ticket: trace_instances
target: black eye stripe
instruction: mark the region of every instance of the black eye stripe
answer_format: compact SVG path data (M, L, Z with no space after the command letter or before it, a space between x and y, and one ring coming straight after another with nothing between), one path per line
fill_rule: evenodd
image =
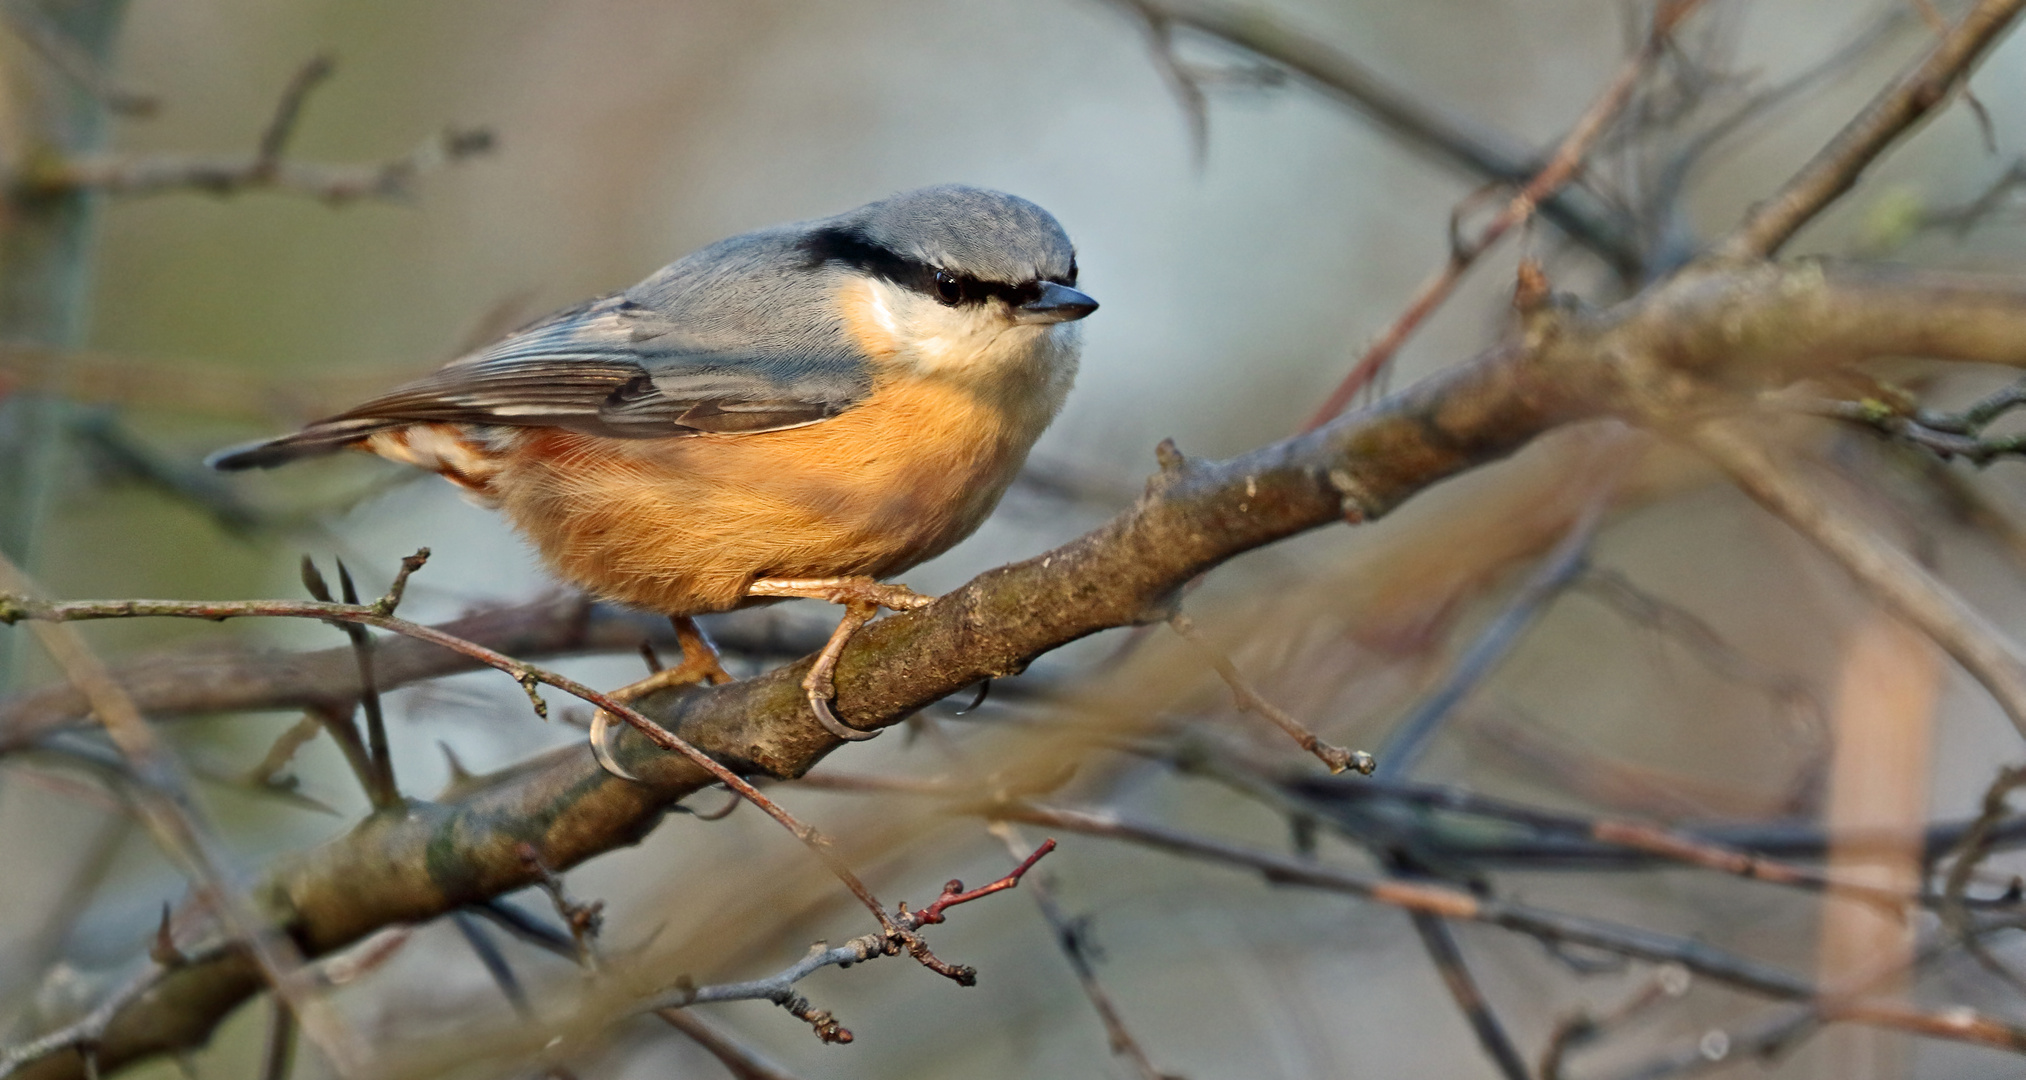
M994 297L1016 307L1040 298L1041 279L1015 284L985 280L944 270L898 254L847 229L821 229L812 233L800 244L812 267L833 261L882 278L952 306L981 303ZM1078 274L1074 259L1067 275L1046 279L1062 285L1073 285Z

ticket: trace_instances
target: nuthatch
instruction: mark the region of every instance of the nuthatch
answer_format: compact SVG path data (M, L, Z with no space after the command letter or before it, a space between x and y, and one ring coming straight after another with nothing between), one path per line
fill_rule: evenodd
M949 549L983 523L1064 401L1077 367L1079 321L1098 305L1078 289L1074 248L1056 219L1032 202L994 191L950 184L906 192L830 218L766 228L722 241L664 267L633 287L550 316L388 394L289 435L219 452L214 467L244 470L352 447L439 473L508 517L560 576L603 597L673 616L685 650L683 665L620 692L629 698L677 682L729 679L688 617L783 597L811 597L845 605L847 613L803 683L818 721L841 739L872 737L837 720L829 707L834 666L850 634L882 607L907 610L930 602L902 586L877 583Z

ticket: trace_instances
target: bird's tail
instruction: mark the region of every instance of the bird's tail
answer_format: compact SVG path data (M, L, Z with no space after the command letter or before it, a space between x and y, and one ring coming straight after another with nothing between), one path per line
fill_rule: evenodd
M355 445L373 434L406 426L407 422L367 418L350 418L318 422L296 433L222 449L209 456L205 462L213 469L228 471L273 467L303 458L322 455Z

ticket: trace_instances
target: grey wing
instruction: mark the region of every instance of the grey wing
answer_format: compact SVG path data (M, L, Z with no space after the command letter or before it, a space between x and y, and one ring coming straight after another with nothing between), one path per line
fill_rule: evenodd
M442 422L513 426L550 426L621 438L675 437L705 433L754 433L804 425L835 416L860 401L870 390L870 368L839 333L796 342L792 348L765 341L743 341L737 329L714 324L702 333L620 293L552 316L406 386L291 435L221 452L210 459L214 468L231 469L267 466L349 445L374 433L418 423Z

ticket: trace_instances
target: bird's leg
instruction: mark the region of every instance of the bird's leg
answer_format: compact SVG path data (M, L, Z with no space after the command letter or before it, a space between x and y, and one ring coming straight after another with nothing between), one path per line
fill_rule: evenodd
M758 579L749 586L747 595L759 597L786 597L818 599L844 606L847 611L802 683L816 719L830 734L847 741L863 741L875 737L879 732L850 728L837 719L830 706L835 691L833 679L836 663L852 635L883 608L898 611L911 610L926 606L935 599L917 593L903 585L883 584L865 576L812 579Z
M656 670L646 678L611 692L609 696L623 703L629 703L656 691L672 687L695 684L718 685L735 680L723 666L715 648L694 620L686 616L671 616L681 654L681 660L676 667ZM610 713L600 708L594 712L589 733L589 740L595 758L606 771L623 779L639 781L619 764L609 747L609 735L614 719Z

